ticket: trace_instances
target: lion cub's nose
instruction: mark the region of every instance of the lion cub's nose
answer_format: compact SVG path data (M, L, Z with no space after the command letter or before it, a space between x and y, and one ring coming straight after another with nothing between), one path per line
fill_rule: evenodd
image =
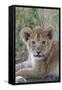
M40 51L37 51L38 56L40 53Z

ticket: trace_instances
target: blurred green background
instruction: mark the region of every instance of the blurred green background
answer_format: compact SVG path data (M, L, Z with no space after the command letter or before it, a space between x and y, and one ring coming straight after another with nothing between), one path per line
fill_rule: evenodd
M39 25L43 27L45 27L51 25L55 28L56 32L55 30L55 39L58 40L59 40L58 36L59 38L59 10L57 9L50 9L36 8L30 8L16 7L16 64L17 64L26 60L27 60L28 54L26 47L26 46L23 42L21 38L20 40L20 35L19 34L22 28L26 27L27 26L31 28L33 28L35 26Z

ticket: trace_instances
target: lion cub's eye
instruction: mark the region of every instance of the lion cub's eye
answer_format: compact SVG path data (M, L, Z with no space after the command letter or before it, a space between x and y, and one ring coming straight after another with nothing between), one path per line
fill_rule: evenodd
M32 41L32 44L35 44L35 41Z
M45 44L46 42L47 41L42 41L42 44Z

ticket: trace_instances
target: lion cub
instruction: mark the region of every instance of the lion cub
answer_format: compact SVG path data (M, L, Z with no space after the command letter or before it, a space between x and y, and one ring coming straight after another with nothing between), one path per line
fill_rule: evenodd
M52 27L50 27L46 28L46 29L39 26L37 26L32 29L34 30L32 30L28 27L22 29L20 36L22 37L22 39L27 46L28 52L29 52L29 56L32 66L32 68L28 68L30 67L21 69L20 70L16 72L16 76L21 76L25 78L43 78L48 75L52 75L60 77L59 76L59 45L57 41L54 41L53 36L54 36L53 33L54 35L53 31L54 31Z

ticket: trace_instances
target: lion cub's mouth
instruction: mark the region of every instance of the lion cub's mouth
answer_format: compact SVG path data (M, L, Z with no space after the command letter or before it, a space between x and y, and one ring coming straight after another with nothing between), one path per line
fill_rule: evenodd
M44 57L44 55L32 55L35 57Z

